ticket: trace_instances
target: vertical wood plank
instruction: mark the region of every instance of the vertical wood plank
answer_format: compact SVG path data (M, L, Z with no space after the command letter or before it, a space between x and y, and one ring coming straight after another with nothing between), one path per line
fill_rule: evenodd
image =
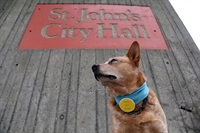
M75 3L74 2L74 0L59 0L58 3L69 4Z
M12 28L23 8L26 2L27 3L30 1L22 0L17 2L16 1L15 7L14 5L11 11L8 15L6 19L0 28L0 38L1 36L0 43L0 50L1 50Z
M95 61L95 54L94 50L81 50L80 67L79 83L78 94L77 114L77 123L76 132L80 133L87 132L95 132L96 128L96 96L95 81L91 68Z
M130 0L132 6L133 5L140 5L140 0Z
M163 8L166 13L166 16L170 19L168 19L170 22L173 28L175 33L176 33L178 39L179 39L182 46L193 68L196 73L196 77L197 76L199 80L200 78L200 52L189 34L186 29L182 22L180 20L177 14L176 16L175 13L171 13L170 10L174 10L173 9L169 2L167 3L164 1L159 1L160 4L159 5Z
M99 82L96 82L97 96L97 114L96 112L97 118L97 132L99 133L103 133L103 132L107 133L108 131L108 121L107 117L109 117L105 114L107 114L107 101L106 94L107 96L106 89L106 88L102 86L103 85ZM105 62L104 57L104 50L96 50L96 64L99 64Z
M48 63L49 62L50 50L46 50L44 51L40 51L42 52L42 56L40 60L40 64L39 64L37 76L34 83L34 86L31 98L29 105L29 110L26 117L25 125L23 131L24 132L34 132L34 128L37 123L37 117L39 106L39 104L41 100L41 94L43 90L44 82L45 77Z
M101 4L108 4L110 2L107 0L99 0Z
M0 22L0 28L9 14L11 10L14 6L16 2L17 1L8 0L4 0L4 3L2 0L1 5L2 3L0 10L1 10L0 15L0 19L1 17Z
M67 117L65 125L65 130L70 133L71 132L76 132L77 124L77 114L78 96L78 92L80 76L80 51L82 50L73 50L72 55L72 62L71 71L70 73L71 77L69 89L68 93L67 108Z
M4 81L5 90L4 97L4 98L10 99L5 101L3 105L3 111L0 111L1 113L1 117L0 115L1 120L0 124L3 130L8 131L6 130L10 130L13 118L16 106L16 105L20 91L20 87L23 81L23 78L26 70L26 66L29 61L29 58L32 52L24 52L20 52L16 50L17 45L20 40L21 37L25 28L25 25L22 25L21 21L25 22L26 24L27 19L26 19L28 15L23 15L23 13L26 13L28 6L30 6L31 1L27 2L28 3L21 2L21 5L23 8L21 12L22 14L17 14L20 16L15 16L19 19L16 20L15 26L13 29L17 31L12 31L10 35L13 36L12 38L7 40L7 44L5 49L2 49L6 51L1 52L1 56L5 56L4 60L2 60L4 70L3 75L1 72L1 79L5 79L0 82ZM2 86L0 86L1 87L4 85L0 83ZM2 101L0 101L1 103L2 105ZM23 71L22 69L23 66ZM0 99L3 100L5 99Z
M95 0L85 0L84 3L85 4L95 4Z
M68 104L69 96L71 95L70 91L71 85L71 80L73 75L72 71L72 67L77 67L72 64L73 56L73 51L69 50L66 50L65 53L63 69L61 76L62 74L61 85L59 95L58 97L59 99L57 106L57 111L56 116L55 127L54 132L58 133L62 133L66 132L66 125L65 125L67 120L69 116L67 115L68 111L67 108L72 108L70 104Z
M118 4L121 5L126 5L126 0L122 0L118 1Z
M40 62L40 60L42 53L41 51L37 52L34 52L31 57L29 64L22 69L27 69L24 79L20 82L23 83L20 89L20 92L17 100L14 116L12 120L12 122L10 126L10 132L22 132L23 130L26 118L27 115L29 111L29 103L31 99L32 93L34 86L35 81L37 74L38 69ZM28 55L23 55L26 56Z
M193 99L193 95L191 100L191 94L188 89L189 88L193 88L192 92L193 91L197 88L191 86L194 86L189 84L187 84L188 81L190 81L193 76L196 76L191 68L193 67L188 67L188 59L186 55L185 57L185 52L180 48L182 47L177 48L176 46L176 50L174 49L175 47L173 47L178 45L172 45L171 42L172 42L179 39L178 38L176 34L174 33L174 29L171 28L170 23L167 16L165 16L165 12L162 11L164 10L160 7L159 3L156 3L152 1L150 1L151 5L153 8L154 13L155 13L159 20L160 25L161 24L166 37L167 37L168 41L167 39L169 45L175 56L176 60L178 63L179 68L181 69L180 73L177 74L180 78L178 78L180 83L186 83L186 85L188 86L182 87L182 85L178 88L181 88L181 91L184 92L183 95L187 95L187 103L189 103L193 105L194 100ZM188 117L190 118L184 122L192 126L189 127L193 127L192 125L194 125L196 118L197 117L192 117ZM172 131L176 129L174 128L178 128L178 125L177 127L173 124L172 123L171 128ZM187 126L185 126L186 128L186 130L188 130L192 131L191 128L187 128ZM180 76L181 72L183 74L183 77L182 77L180 77L181 75ZM190 79L186 80L188 79L183 79L185 77ZM176 123L181 125L182 125L181 122L180 123ZM180 111L180 109L178 108L176 109ZM183 80L183 82L182 82L181 82L182 78ZM171 119L172 121L176 119ZM184 116L182 116L183 118L184 120ZM177 73L176 70L175 73ZM178 116L178 115L179 114L175 115ZM191 118L193 119L189 120ZM186 75L187 72L187 77ZM182 90L184 89L185 91ZM175 123L177 122L173 122ZM194 98L195 100L195 97ZM191 124L192 123L194 124Z
M16 56L16 61L18 65L14 68L13 66L13 72L10 76L9 78L11 78L13 73L14 76L12 77L15 77L13 86L12 87L10 86L8 87L11 87L11 91L10 91L8 99L10 99L7 102L6 107L3 113L1 124L2 129L4 129L6 133L6 131L10 131L10 130L12 127L13 120L16 110L15 110L17 106L17 102L20 94L25 75L30 58L32 52L25 51L23 52L19 52L21 53ZM21 130L20 128L19 132ZM17 129L16 131L18 131Z
M39 108L37 116L37 124L35 130L35 132L46 132L53 133L55 127L54 126L56 125L54 125L56 118L57 107L60 89L62 70L63 72L63 66L64 60L65 50L54 50L52 51L51 52L49 62L47 70L45 77L44 83L43 90L41 94L41 100L39 104Z

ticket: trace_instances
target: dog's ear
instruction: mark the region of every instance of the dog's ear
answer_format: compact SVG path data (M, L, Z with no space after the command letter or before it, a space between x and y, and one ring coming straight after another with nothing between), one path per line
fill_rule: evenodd
M137 67L139 67L140 53L140 47L138 42L136 41L134 41L131 46L127 54L128 58L134 62Z

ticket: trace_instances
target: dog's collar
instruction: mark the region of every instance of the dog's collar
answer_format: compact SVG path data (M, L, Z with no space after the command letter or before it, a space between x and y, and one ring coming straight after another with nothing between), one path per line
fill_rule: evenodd
M149 92L149 90L145 81L141 87L140 87L135 91L133 93L122 96L117 96L116 95L115 100L121 109L123 111L128 113L133 112L133 113L135 112L139 112L138 114L143 110L144 110L145 107L148 99L147 99ZM142 100L143 102L143 103L139 111L134 111L135 107L135 105L141 102Z

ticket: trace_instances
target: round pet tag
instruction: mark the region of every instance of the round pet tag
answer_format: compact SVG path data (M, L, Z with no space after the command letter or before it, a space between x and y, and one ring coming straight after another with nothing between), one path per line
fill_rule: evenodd
M122 111L123 110L124 112L128 112L126 113L133 111L135 108L135 104L133 100L129 98L124 98L120 101L119 105Z

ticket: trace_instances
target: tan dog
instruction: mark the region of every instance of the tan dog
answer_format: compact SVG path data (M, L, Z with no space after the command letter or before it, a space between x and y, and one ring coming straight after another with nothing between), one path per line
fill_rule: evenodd
M112 114L111 120L112 126L112 133L168 133L166 117L156 96L152 89L148 88L146 84L146 79L144 75L139 68L140 52L140 48L138 42L134 41L128 52L126 56L120 57L115 57L110 59L106 62L102 64L92 66L92 69L97 80L101 81L102 85L106 86L111 96L109 101L108 106Z

